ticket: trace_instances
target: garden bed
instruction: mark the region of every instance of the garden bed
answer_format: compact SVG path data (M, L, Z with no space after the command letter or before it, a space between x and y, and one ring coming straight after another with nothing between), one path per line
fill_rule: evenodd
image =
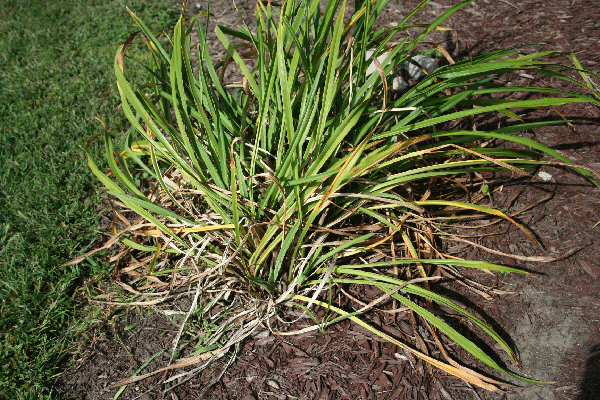
M508 293L489 301L476 300L475 310L520 351L522 374L535 379L557 381L555 385L530 387L507 395L508 399L592 399L599 395L600 359L598 352L600 312L600 267L597 256L600 252L596 223L600 221L600 191L571 169L544 166L543 171L553 177L549 182L537 177L530 182L515 180L493 194L493 204L510 204L509 211L519 211L546 198L544 202L517 217L534 232L546 251L537 248L514 226L499 235L479 238L478 244L518 256L568 256L552 263L533 263L486 252L470 246L464 248L465 257L516 266L540 273L532 276L501 276L496 287ZM129 385L119 398L126 399L184 398L247 399L478 399L500 399L499 395L485 392L437 371L387 342L378 340L361 328L344 320L322 334L318 330L292 336L273 336L263 329L244 342L240 356L220 375L227 362L224 358L204 370L164 385L164 374ZM513 3L491 0L470 4L443 24L456 30L438 34L437 41L444 44L455 60L464 60L488 51L527 43L546 42L542 49L574 52L586 69L599 73L600 17L592 0L543 2L531 0ZM68 398L113 399L116 389L102 391L106 386L131 375L147 360L161 350L168 349L178 329L176 317L156 311L131 310L120 318L108 319L61 377L57 389ZM599 109L589 104L574 104L558 108L560 114L573 121L570 125L556 126L523 133L580 164L600 171ZM236 12L228 0L211 3L213 23L234 27L239 24ZM417 5L417 1L389 2L378 23L392 24ZM447 0L430 3L420 16L429 22L456 2ZM410 332L411 326L392 325L390 314L373 313L374 324L388 327L392 333ZM506 76L512 82L527 86L532 77L523 73ZM529 118L554 118L559 114L551 110L541 110L530 114ZM239 2L238 8L246 17L252 14L254 2ZM165 365L169 359L168 351L154 359L153 370ZM549 77L536 77L536 83L547 86L560 85ZM186 310L188 300L182 298L169 306ZM293 327L299 329L313 325L311 320L299 320ZM459 301L472 306L475 300L467 293ZM188 8L190 16L201 9L190 1ZM212 49L218 54L217 37L208 37L215 45ZM498 226L482 230L487 233L498 233ZM215 383L206 393L202 388L214 379ZM234 70L226 79L237 80Z

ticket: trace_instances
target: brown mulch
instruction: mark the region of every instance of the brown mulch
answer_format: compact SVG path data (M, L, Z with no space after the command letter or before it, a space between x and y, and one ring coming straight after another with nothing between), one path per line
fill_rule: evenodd
M510 206L509 211L518 211L553 193L552 198L519 216L519 221L527 225L545 247L544 252L533 245L520 231L511 228L500 236L481 237L479 244L511 254L560 256L575 248L581 248L568 257L552 263L536 264L493 255L472 247L464 248L464 256L522 267L539 274L499 276L499 288L513 293L489 302L465 292L454 292L457 299L496 327L520 352L522 373L536 379L556 381L553 385L529 387L503 396L507 399L583 400L600 398L600 242L598 238L600 215L600 191L572 170L556 167L544 167L543 171L552 175L554 181L510 182L493 195L494 205L503 204L519 191L524 191ZM224 357L207 368L165 383L172 375L159 374L147 380L129 385L119 398L126 399L332 399L502 399L501 395L484 392L428 367L418 360L388 343L381 341L350 322L342 321L321 334L318 330L293 336L273 336L265 327L244 343L221 378L220 374L230 360ZM433 39L444 44L456 59L464 59L492 50L528 43L546 42L537 49L573 51L585 67L600 74L600 14L596 0L525 0L521 1L481 0L468 5L443 24L454 28L457 34L440 34ZM118 310L119 317L105 319L57 380L56 392L68 399L113 399L116 389L102 390L112 383L130 376L150 357L166 348L143 372L157 369L169 363L171 345L181 321L179 310L186 310L186 299L152 310ZM600 171L600 110L594 106L578 104L560 108L560 113L572 121L571 125L546 128L524 134L558 151L577 163ZM372 322L398 336L408 338L413 330L401 314L395 319L386 314L373 313ZM219 0L210 4L217 23L234 27L239 24L236 11L228 0ZM392 24L417 5L418 0L390 1L381 19L381 24ZM431 2L421 13L421 22L430 22L458 1L438 0ZM550 77L536 78L535 83L526 74L509 77L519 84L558 85ZM251 15L255 4L251 1L239 1L238 8L245 16ZM546 110L531 114L532 118L556 117L556 113ZM301 319L292 325L296 330L311 325L311 320ZM200 11L195 1L189 0L189 13ZM469 364L470 358L456 351L455 357ZM218 40L213 38L212 52L219 54ZM216 381L207 391L203 390L210 381ZM466 328L464 335L477 335ZM285 322L273 320L274 327Z

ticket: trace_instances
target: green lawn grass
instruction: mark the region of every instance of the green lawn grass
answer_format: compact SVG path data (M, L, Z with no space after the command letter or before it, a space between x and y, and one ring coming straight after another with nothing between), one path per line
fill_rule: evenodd
M175 20L172 2L153 0L63 0L41 3L32 0L0 1L0 157L0 398L52 398L52 386L60 364L77 339L69 327L74 325L74 292L81 280L102 272L89 262L60 269L60 264L83 253L102 240L99 233L100 197L99 184L88 168L83 147L90 138L102 132L102 126L94 117L100 118L113 133L128 129L120 109L113 70L114 53L135 27L125 7L129 7L159 30L170 28ZM90 151L99 161L101 138L90 145Z

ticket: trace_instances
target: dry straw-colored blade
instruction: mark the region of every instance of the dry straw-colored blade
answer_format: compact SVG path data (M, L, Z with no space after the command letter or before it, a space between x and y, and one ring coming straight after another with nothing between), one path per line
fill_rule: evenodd
M213 231L220 230L234 229L235 225L233 224L227 224L223 225L219 225L199 226L180 228L170 228L171 232L179 234L182 233L193 233ZM137 231L136 233L143 235L150 236L158 236L162 235L162 231L155 229L149 229L147 230Z

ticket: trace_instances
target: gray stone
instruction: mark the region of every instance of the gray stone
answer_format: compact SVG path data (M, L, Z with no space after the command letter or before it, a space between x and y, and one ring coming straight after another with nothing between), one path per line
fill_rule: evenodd
M430 73L438 68L438 61L426 55L418 54L411 57L413 61L420 65ZM408 75L412 78L420 79L426 76L425 72L408 60L402 63L402 68L406 69ZM408 89L408 83L403 79L401 75L397 75L392 78L392 91L398 92ZM389 52L386 52L377 57L377 59L381 65L385 68L388 61ZM378 71L372 61L367 70L367 75L372 75ZM366 56L367 60L371 59L374 53L374 49L370 49L366 51Z

